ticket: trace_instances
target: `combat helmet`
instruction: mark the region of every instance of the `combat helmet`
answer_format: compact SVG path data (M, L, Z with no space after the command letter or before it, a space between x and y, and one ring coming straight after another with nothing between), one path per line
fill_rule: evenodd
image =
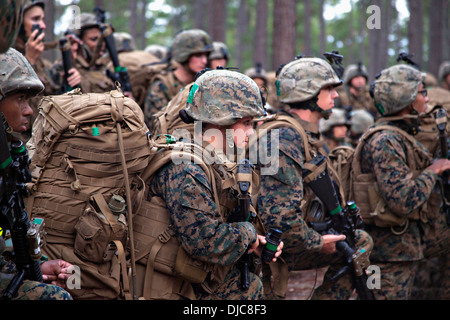
M396 65L383 70L376 78L375 82L372 83L370 90L371 96L373 97L377 111L383 116L395 114L408 106L415 101L418 93L418 88L420 84L424 82L426 75L415 68L407 65Z
M348 66L345 70L343 75L343 79L344 85L350 85L351 80L356 77L359 76L363 76L368 82L368 73L366 67L360 63L358 64L353 64Z
M136 47L135 42L133 38L129 33L123 32L114 32L113 34L115 42L115 45L118 53L123 52L128 52L136 50Z
M276 82L279 99L282 103L294 103L307 101L317 96L322 88L329 86L338 86L342 84L342 80L338 77L336 73L328 62L319 58L299 58L285 65L281 70Z
M213 60L216 59L226 59L227 61L230 59L230 55L227 48L226 44L222 42L214 41L212 44L213 47L211 52L209 55L209 59Z
M246 70L245 73L248 76L253 79L255 78L259 78L263 80L264 80L265 83L267 83L267 72L262 68L262 64L261 63L257 63L254 67Z
M34 70L25 57L14 48L10 48L6 53L0 54L0 101L13 94L19 92L26 92L27 95L36 95L44 90L44 86L38 77Z
M0 5L0 53L5 53L11 45L15 42L22 23L23 13L23 0L7 0Z
M374 118L371 113L366 110L362 109L356 109L358 110L353 110L351 113L351 129L350 129L352 133L360 135L364 133L370 126L374 124Z
M87 13L85 12L80 14L80 28L78 29L72 30L77 36L81 38L83 32L88 29L93 28L99 28L100 26L95 15L91 13Z
M197 121L223 126L233 125L238 120L247 117L259 117L265 114L260 90L256 83L249 77L241 73L224 69L215 69L206 72L197 78L190 90L185 111L189 117Z
M33 0L26 0L24 4L23 11L24 13L29 9L37 5L41 7L44 11L45 9L45 1Z
M184 63L188 61L190 55L196 53L205 53L209 54L213 48L211 39L209 35L204 31L200 29L191 29L182 31L176 35L171 50L173 59L177 62Z
M321 133L325 133L329 131L335 126L339 126L344 125L349 126L349 122L347 121L346 112L344 109L337 108L333 108L332 114L330 115L329 119L320 119L319 124L319 132Z
M450 74L450 61L445 61L440 65L438 73L439 81L443 81L445 77L449 74Z

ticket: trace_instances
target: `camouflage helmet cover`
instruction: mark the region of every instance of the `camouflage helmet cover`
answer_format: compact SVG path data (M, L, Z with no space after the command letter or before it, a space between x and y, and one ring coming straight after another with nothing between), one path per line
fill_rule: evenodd
M349 124L346 117L346 111L342 109L337 108L333 108L332 110L332 114L330 115L329 119L323 119L325 118L320 119L319 124L319 132L323 133L327 132L333 128L334 126L349 125Z
M129 33L125 32L114 32L113 34L117 51L118 52L127 52L136 50L136 47L135 42L133 38Z
M367 81L368 79L368 73L366 67L361 64L362 65L357 64L353 64L348 66L345 70L342 78L345 85L349 85L351 80L356 77L358 76L362 76L366 78Z
M44 11L45 9L45 1L33 0L28 0L24 1L24 13L29 9L36 5L40 6Z
M2 100L8 96L15 93L25 91L27 95L35 95L44 90L44 86L29 63L23 55L13 48L10 48L6 53L0 54L0 100Z
M0 7L0 53L5 53L8 49L14 42L20 29L20 25L22 24L23 10L23 0L7 0L1 2Z
M213 47L211 52L209 56L209 59L213 60L216 59L224 59L228 60L231 58L226 45L224 44L226 43L214 41L212 44Z
M191 87L187 103L186 113L195 120L217 125L222 126L226 126L234 124L239 119L247 117L257 117L265 115L259 87L252 79L241 73L222 69L223 70L212 70L205 73L198 78Z
M351 131L356 134L363 134L370 126L374 124L374 118L371 113L366 110L362 109L359 109L352 111L351 120Z
M282 68L278 77L277 83L277 92L279 99L282 103L290 103L307 101L318 95L321 89L328 86L338 86L342 84L342 80L338 77L336 73L328 62L319 58L300 58L289 63Z
M410 105L417 97L419 84L424 82L426 74L410 66L401 64L402 65L395 65L382 71L372 85L371 88L375 104L377 110L382 116L394 114Z
M259 78L263 80L267 83L267 72L262 68L261 64L258 63L255 67L248 69L245 72L246 75L253 79L255 78Z
M209 54L213 48L211 39L209 35L204 31L200 29L188 29L190 30L185 30L176 35L172 47L172 56L175 61L180 63L184 63L188 61L190 55L196 53L205 53Z
M99 24L95 15L91 13L87 13L85 12L80 14L80 29L71 30L79 37L81 37L82 32L87 29L94 28L99 28Z
M438 73L439 81L443 81L445 77L449 74L450 74L450 61L445 61L440 65Z

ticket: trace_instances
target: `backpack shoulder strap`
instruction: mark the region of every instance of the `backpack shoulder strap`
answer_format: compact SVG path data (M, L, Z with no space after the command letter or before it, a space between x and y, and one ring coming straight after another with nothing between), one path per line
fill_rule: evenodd
M312 158L311 153L309 146L307 133L303 127L293 118L289 116L283 115L276 115L272 116L258 128L258 141L261 135L260 130L265 130L270 131L270 130L288 126L292 128L298 132L301 136L303 141L304 147L305 152L306 162L310 162Z

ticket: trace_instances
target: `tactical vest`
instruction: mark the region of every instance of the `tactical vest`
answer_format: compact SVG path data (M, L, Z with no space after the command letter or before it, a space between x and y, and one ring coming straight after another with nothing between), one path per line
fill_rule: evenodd
M137 278L137 295L143 299L178 299L183 298L196 299L192 284L200 285L207 292L213 292L222 281L232 266L222 266L201 262L190 257L179 244L170 222L170 214L163 199L153 195L149 200L143 199L137 214L134 218L134 226ZM214 201L219 204L221 220L227 221L228 214L237 207L237 199L231 196L230 189L235 187L238 181L249 181L253 186L259 183L258 177L255 173L244 176L236 173L237 165L233 163L207 165L202 159L205 154L204 149L193 144L189 145L191 152L183 150L185 145L177 144L180 149L172 150L161 144L155 143L154 146L162 149L152 158L151 165L143 172L142 177L144 189L148 189L155 175L160 168L172 161L172 157L182 158L199 165L206 174L213 189ZM257 215L255 226L259 234L264 234L264 229Z
M303 168L310 170L311 174L303 178L306 183L315 179L326 167L330 175L338 184L340 189L339 193L344 204L346 200L341 186L339 177L335 170L324 149L322 140L317 140L308 135L305 130L295 117L279 114L275 114L267 118L264 123L259 126L257 132L258 136L257 140L259 140L261 133L267 130L267 132L273 129L278 129L284 127L288 127L292 128L301 135L305 154L304 164ZM313 202L319 200L311 189L306 187L304 189L304 195L301 204L301 208L304 220L308 222L316 220L310 212ZM322 155L327 157L326 166L325 165L318 167L310 164L311 160L318 155Z
M296 118L296 114L292 116L279 114L275 114L266 118L263 124L257 126L257 142L263 134L273 129L277 129L285 127L293 128L302 138L305 155L303 168L308 169L312 172L303 178L306 183L313 180L327 168L330 175L339 185L341 198L344 202L345 199L338 175L329 159L322 165L318 167L310 164L310 161L319 154L326 156L326 152L323 148L323 141L313 139L305 130ZM264 277L264 294L272 299L279 298L284 298L286 294L289 276L289 271L287 263L280 256L276 262L269 263L270 271L263 267ZM322 207L321 213L325 211L322 203L311 189L305 186L303 199L301 201L300 206L303 215L303 219L307 222L320 220L324 220L324 215L319 216L315 215L321 210L316 211L317 207Z
M425 148L412 136L403 130L397 127L389 125L378 125L369 129L362 137L355 151L352 163L352 191L353 197L360 209L360 213L365 224L372 224L379 227L390 228L394 234L401 234L405 232L409 224L409 219L414 220L421 220L425 223L439 212L440 195L432 193L429 200L419 209L407 217L398 215L392 212L386 204L379 191L374 173L362 173L361 168L361 152L364 145L370 136L379 131L388 130L401 134L407 147L406 154L407 152L406 161L412 173L412 178L415 179L431 162L431 157Z

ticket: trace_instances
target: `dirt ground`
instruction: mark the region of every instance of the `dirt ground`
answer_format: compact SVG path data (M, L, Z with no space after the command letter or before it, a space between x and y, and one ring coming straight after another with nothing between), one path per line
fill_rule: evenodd
M286 300L308 300L312 294L313 290L318 287L322 283L323 277L327 269L323 267L322 269L312 270L296 271L292 271L289 278L288 287L286 296Z
M311 298L314 288L318 287L322 284L323 278L327 268L322 268L320 269L314 270L294 271L290 272L286 297L285 300L308 300ZM356 299L356 293L354 292L350 298L350 300Z

